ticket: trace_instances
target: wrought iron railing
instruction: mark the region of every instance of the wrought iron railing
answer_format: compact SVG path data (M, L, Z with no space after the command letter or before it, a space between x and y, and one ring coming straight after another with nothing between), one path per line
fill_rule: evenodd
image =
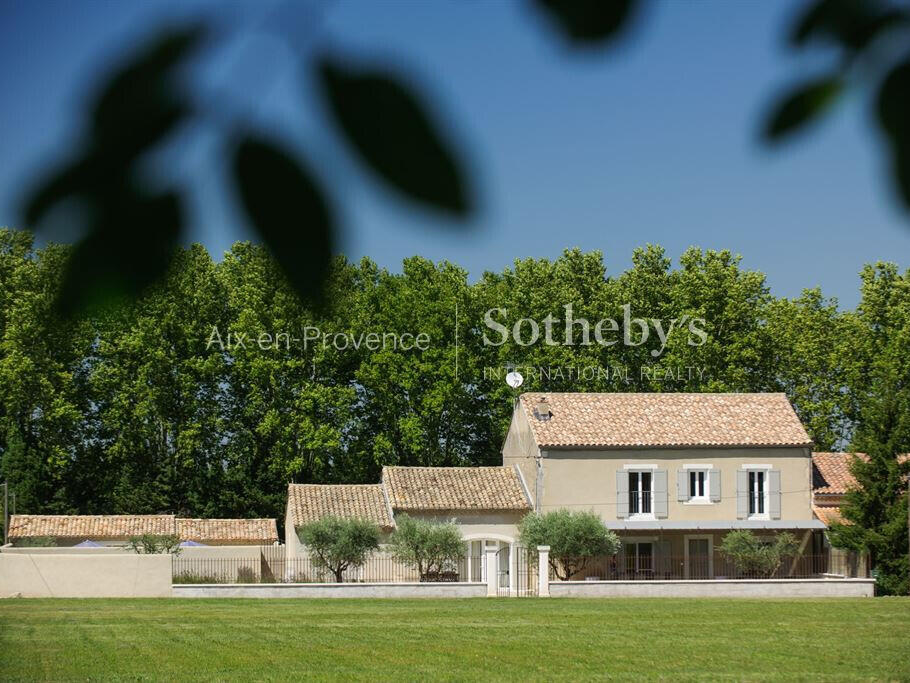
M308 556L286 556L282 546L279 552L262 552L259 556L201 557L182 555L175 556L172 561L172 581L176 584L290 583L338 583L361 583L456 582L479 581L483 558L464 558L438 572L421 576L416 569L406 566L387 555L371 556L362 566L350 567L341 572L340 577Z
M777 566L764 566L737 562L718 553L712 556L648 555L621 555L591 559L585 565L583 569L572 576L570 580L622 580L626 581L651 580L768 579L796 579L819 578L832 575L857 577L857 570L847 558L830 556L826 554L797 556L784 558ZM557 579L551 571L551 579Z

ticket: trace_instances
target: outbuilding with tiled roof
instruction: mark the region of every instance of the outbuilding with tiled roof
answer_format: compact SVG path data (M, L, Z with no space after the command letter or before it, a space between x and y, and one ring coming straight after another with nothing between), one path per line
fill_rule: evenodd
M167 535L175 533L175 515L36 515L18 514L11 516L10 523L9 538L13 543L30 538L54 538L60 545L85 540L117 542L127 541L132 537L146 534Z
M526 511L531 509L528 495L517 469L512 467L398 467L383 467L382 480L392 509L396 511L474 511Z
M29 515L17 514L10 517L9 540L14 544L26 544L31 539L52 539L57 546L73 545L87 540L105 545L122 546L134 537L145 535L177 535L180 541L191 541L213 546L248 545L269 545L278 541L277 527L275 519L220 519L178 518L174 515Z
M278 537L276 520L272 518L244 519L222 519L178 518L176 522L177 534L181 541L191 541L209 545L266 545L278 543Z
M357 518L373 522L386 531L391 530L394 526L391 510L388 505L382 485L377 484L328 485L306 484L289 484L286 517L288 528L294 528L327 517L337 517L345 519Z

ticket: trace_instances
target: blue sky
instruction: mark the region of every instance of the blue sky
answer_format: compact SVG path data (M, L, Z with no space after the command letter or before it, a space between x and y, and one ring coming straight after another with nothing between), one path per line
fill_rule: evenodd
M228 115L252 116L257 126L294 141L338 191L337 200L345 222L342 249L351 259L365 255L395 271L409 254L455 261L477 278L485 269L499 270L519 257L556 257L566 247L603 250L609 274L626 269L635 246L659 242L674 259L690 245L738 252L747 268L764 270L775 295L796 296L805 287L819 286L847 307L858 302L858 272L864 263L892 259L905 269L910 248L910 217L900 212L887 183L880 143L870 124L869 102L861 95L847 101L823 125L789 146L771 151L758 144L756 132L771 95L793 78L818 72L829 56L803 57L788 50L782 40L795 2L656 2L640 17L627 41L603 53L580 55L567 52L541 19L520 2L329 1L320 27L311 30L305 3L146 0L142 2L0 0L0 86L5 95L0 112L0 224L14 225L17 191L42 163L65 154L75 132L82 85L96 77L122 49L156 23L204 13L232 29L230 40L205 54L194 76L202 89L225 101ZM468 229L397 202L363 175L326 125L298 57L273 37L275 30L292 41L300 53L332 46L357 54L386 57L409 66L435 99L438 113L469 146L482 188L482 210ZM201 240L217 258L236 239L248 238L226 193L217 134L209 133L168 161L168 172L193 186L192 240Z

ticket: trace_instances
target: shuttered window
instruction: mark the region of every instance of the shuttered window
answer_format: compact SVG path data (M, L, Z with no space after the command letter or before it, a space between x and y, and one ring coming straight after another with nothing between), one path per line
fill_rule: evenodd
M777 519L781 518L781 470L769 469L749 469L737 473L737 510L739 518Z
M749 471L748 476L748 511L750 516L765 514L765 499L766 495L765 480L765 471L757 470L759 471Z
M633 515L640 514L652 514L652 473L649 471L633 471L629 473L629 513Z

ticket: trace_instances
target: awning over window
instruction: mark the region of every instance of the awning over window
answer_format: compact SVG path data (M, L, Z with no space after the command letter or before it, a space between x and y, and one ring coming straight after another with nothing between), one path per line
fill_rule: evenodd
M604 522L607 528L613 530L661 530L665 531L678 530L730 530L734 529L773 530L823 530L827 528L819 519L790 521L786 520L751 520L665 521L661 520L647 521L633 521L621 520Z

